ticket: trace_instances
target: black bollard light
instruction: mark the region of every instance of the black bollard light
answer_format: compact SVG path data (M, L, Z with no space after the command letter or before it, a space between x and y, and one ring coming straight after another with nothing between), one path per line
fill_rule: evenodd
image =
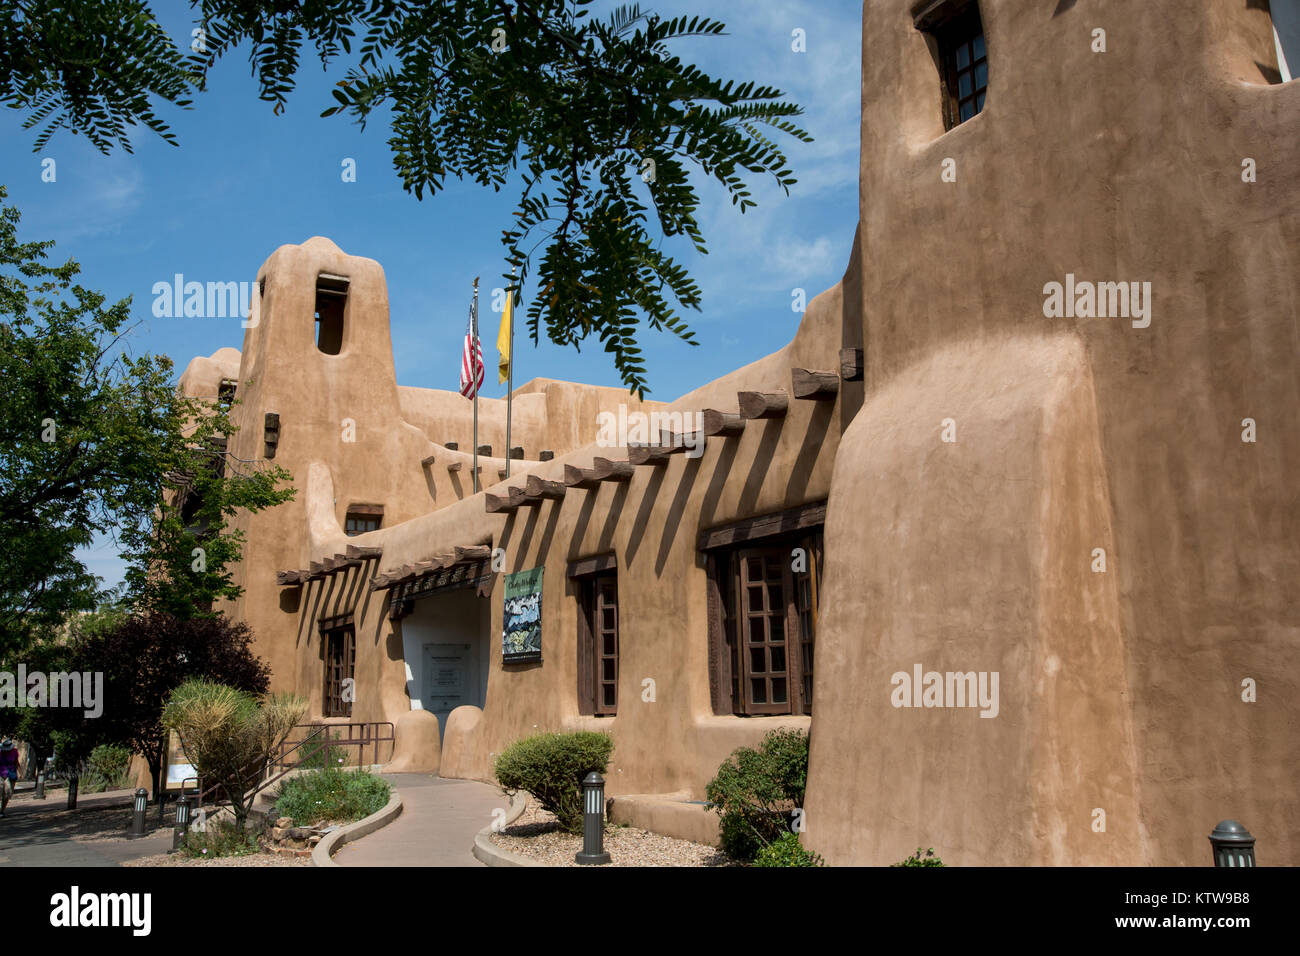
M177 849L184 842L190 823L190 797L183 793L176 802L175 823L173 835L173 850Z
M145 816L147 807L148 791L143 788L138 788L134 793L132 822L128 836L132 838L145 836Z
M597 771L591 771L583 781L584 801L584 823L583 848L575 857L576 863L584 865L608 864L611 860L610 854L603 849L604 791L604 779Z
M66 809L71 810L76 809L79 784L79 776L73 775L69 781Z
M37 770L34 799L46 799L45 790L45 775L43 770Z
M1218 823L1208 838L1212 845L1215 868L1223 868L1255 867L1255 839L1243 825L1234 820L1224 820Z

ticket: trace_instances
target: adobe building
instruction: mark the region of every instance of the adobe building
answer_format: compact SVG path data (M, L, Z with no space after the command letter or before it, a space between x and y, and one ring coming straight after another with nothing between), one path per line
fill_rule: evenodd
M1255 0L870 1L864 4L859 226L841 282L812 300L787 346L665 405L634 402L621 390L536 379L516 390L511 439L525 455L505 473L504 402L480 400L481 492L472 489L470 403L457 393L400 387L395 379L383 269L320 238L281 247L265 262L245 344L190 363L184 389L212 397L237 382L235 458L286 465L298 489L296 501L245 520L244 596L226 610L252 625L277 687L308 695L314 720L395 725L392 767L490 781L495 754L538 730L608 729L617 741L608 784L618 814L672 834L708 836L703 787L730 752L783 725L812 730L804 842L834 864L888 864L929 845L950 865L1209 865L1206 834L1223 817L1242 820L1258 838L1261 864L1300 863L1300 596L1300 319L1300 185L1295 176L1300 94L1284 59L1300 60L1293 4ZM702 455L682 447L682 435L610 448L600 414L677 413Z

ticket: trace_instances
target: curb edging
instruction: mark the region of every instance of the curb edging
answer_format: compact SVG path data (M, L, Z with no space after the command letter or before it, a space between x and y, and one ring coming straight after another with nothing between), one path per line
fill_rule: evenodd
M545 865L530 858L495 845L489 838L494 831L493 825L489 825L476 833L472 855L487 867L537 867ZM526 808L527 798L522 792L518 792L511 799L511 804L505 821L501 825L502 829L521 817Z
M367 835L389 824L401 814L403 808L399 793L394 789L387 804L380 810L363 819L347 825L326 835L312 850L311 865L317 867L339 867L332 859L333 853L349 842Z

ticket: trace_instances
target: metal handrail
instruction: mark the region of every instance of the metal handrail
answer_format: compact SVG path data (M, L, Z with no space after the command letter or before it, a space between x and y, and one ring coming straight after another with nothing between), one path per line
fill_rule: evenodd
M269 775L278 767L279 772L267 777L251 791L254 796L281 779L296 768L296 764L286 765L285 760L321 735L339 728L348 728L349 738L339 739L326 736L324 743L326 748L357 745L358 749L358 762L360 766L366 744L374 744L374 764L378 764L379 748L380 743L395 743L395 723L386 722L360 722L344 724L311 724L295 725L294 729L307 729L312 732L288 750L283 749L289 740L282 741L280 751L273 760L268 761L265 771ZM222 785L217 783L203 791L201 779L194 778L200 790L195 810L203 807L203 798L219 790ZM371 735L370 728L377 729L385 726L389 731L388 736ZM351 736L352 728L362 728L360 737ZM218 801L217 805L228 801Z

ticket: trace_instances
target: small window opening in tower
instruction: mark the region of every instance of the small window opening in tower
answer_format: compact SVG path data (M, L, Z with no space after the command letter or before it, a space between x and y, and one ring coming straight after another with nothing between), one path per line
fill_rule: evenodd
M316 340L317 347L323 354L338 355L342 349L345 314L350 281L347 277L322 273L317 278L315 301Z

